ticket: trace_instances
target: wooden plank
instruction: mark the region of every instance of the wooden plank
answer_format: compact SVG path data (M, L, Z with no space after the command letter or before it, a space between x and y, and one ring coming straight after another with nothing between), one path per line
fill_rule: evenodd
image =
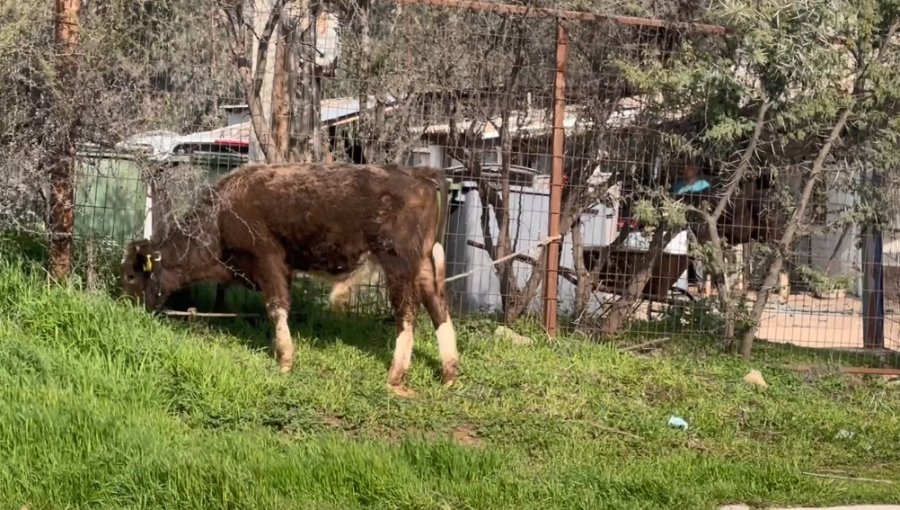
M876 375L895 376L900 377L900 368L884 368L862 367L838 367L838 369L841 373L861 375ZM809 372L815 368L807 365L797 364L799 365L788 365L783 368L798 372Z

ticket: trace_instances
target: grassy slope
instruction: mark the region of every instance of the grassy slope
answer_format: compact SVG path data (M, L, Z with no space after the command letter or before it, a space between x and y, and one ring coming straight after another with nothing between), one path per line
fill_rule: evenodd
M372 321L297 323L297 370L288 377L278 376L266 348L268 329L248 326L220 332L154 319L125 305L63 289L48 290L18 270L0 266L0 508L28 503L31 508L424 508L711 508L725 502L816 504L843 502L900 502L900 391L881 382L826 375L808 376L765 370L772 387L763 393L740 382L747 366L699 350L648 357L617 353L616 349L563 340L555 346L516 347L490 337L488 326L460 325L463 374L459 387L445 391L437 384L433 333L422 329L410 379L418 397L410 401L391 397L382 387L390 354L391 327ZM897 481L893 485L823 479L801 473L833 470ZM692 425L686 433L665 426L670 413L684 416ZM834 437L841 428L857 433L851 440Z

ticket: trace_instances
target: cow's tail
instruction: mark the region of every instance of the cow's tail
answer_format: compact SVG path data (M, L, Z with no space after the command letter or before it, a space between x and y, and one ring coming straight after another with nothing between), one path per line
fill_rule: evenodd
M447 179L442 178L438 184L436 209L437 207L437 213L435 233L435 242L432 248L432 260L434 268L435 282L435 290L439 299L445 301L446 256L443 244L446 235L447 225L449 218L450 185Z
M432 258L434 269L435 280L434 284L436 293L438 298L443 301L445 300L446 259L443 247L438 241L433 245L432 252Z

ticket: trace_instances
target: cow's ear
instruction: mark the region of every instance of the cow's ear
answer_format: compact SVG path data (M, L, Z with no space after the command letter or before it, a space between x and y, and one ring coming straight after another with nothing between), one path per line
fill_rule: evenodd
M132 254L139 254L143 252L141 251L146 251L145 248L149 247L149 241L145 239L139 239L131 242L126 246L124 251L125 257L127 257Z

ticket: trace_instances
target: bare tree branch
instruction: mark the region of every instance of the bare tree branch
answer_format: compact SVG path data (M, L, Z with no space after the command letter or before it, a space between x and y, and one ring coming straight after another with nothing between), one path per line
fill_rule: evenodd
M786 254L793 242L797 227L805 214L815 186L823 170L825 161L831 151L832 146L839 137L844 128L851 113L852 107L852 102L851 106L845 107L832 128L831 132L819 151L803 189L800 201L789 222L782 237L778 242L774 257L751 312L752 326L744 333L741 349L742 356L746 359L750 358L754 339L769 296L776 283L783 266Z

